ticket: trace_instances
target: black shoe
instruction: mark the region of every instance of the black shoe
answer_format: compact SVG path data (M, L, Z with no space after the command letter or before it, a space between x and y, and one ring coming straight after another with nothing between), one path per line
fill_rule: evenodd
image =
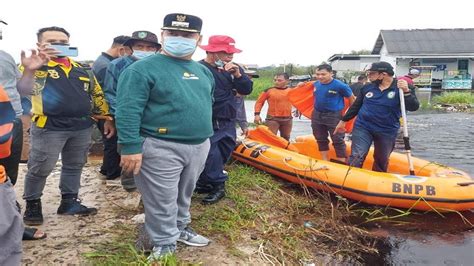
M212 192L214 188L213 185L209 184L206 184L198 181L195 188L194 192L195 192L199 194L204 194Z
M43 220L42 209L41 201L42 200L39 199L35 200L27 200L26 202L26 206L24 215L23 220L26 225L39 225L43 224Z
M80 200L76 198L72 198L66 199L63 198L59 207L57 211L57 214L64 215L78 215L83 216L94 215L98 212L96 208L85 207L87 206L82 205Z
M219 183L221 184L217 184L213 185L213 189L202 201L203 204L212 204L216 203L220 200L225 197L225 183Z

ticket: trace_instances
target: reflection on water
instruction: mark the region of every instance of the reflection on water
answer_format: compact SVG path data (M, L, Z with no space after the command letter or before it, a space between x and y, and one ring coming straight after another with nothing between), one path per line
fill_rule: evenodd
M371 265L390 264L402 265L409 264L444 265L474 265L474 259L474 214L473 210L462 213L464 220L458 213L443 214L443 217L435 213L415 213L397 223L381 223L368 225L373 233L388 240L380 243L378 256L364 257L366 263ZM459 113L435 114L411 113L408 117L408 125L412 154L417 157L451 166L462 170L474 177L474 151L473 147L474 141L474 114ZM292 137L311 134L310 119L294 119ZM246 107L247 115L249 122L253 122L253 111L254 101L246 101ZM266 109L262 110L262 117L265 117Z

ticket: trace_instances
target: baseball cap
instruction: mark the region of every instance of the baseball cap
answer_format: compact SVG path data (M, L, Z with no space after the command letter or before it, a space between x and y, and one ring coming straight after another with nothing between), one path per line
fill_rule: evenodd
M202 25L202 21L199 17L192 15L185 14L179 13L173 13L166 15L164 19L162 30L173 30L191 32L197 32L197 33L201 32Z
M381 62L376 62L371 64L368 68L367 71L371 71L386 72L391 75L395 74L394 73L392 65L387 62L383 61L379 61Z
M152 43L156 45L157 45L158 48L161 48L161 44L158 41L157 35L151 32L141 30L143 31L137 31L133 32L132 37L127 40L122 44L127 46L131 45L134 41L142 41Z
M200 45L199 47L204 50L208 52L225 52L230 54L243 52L242 51L242 50L236 48L234 39L228 36L222 35L212 35L214 36L210 36L208 41L208 45Z
M409 71L409 74L414 75L419 75L420 74L420 70L415 68L411 68Z
M122 45L130 39L130 37L129 36L121 35L119 36L118 36L113 39L113 43L117 44L121 44Z

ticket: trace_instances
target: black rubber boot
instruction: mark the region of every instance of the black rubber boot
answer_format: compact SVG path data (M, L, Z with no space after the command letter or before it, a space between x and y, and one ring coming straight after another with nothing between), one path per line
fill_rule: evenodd
M213 184L213 188L212 190L202 201L203 204L214 204L218 202L220 200L225 197L225 183L219 183L217 184Z
M43 221L42 208L41 201L42 200L39 199L35 200L27 200L26 202L26 206L24 215L23 220L26 225L39 225L43 224L44 219Z
M214 187L210 184L208 183L204 183L199 181L196 184L196 186L194 192L198 193L199 194L204 194L212 192L213 188Z

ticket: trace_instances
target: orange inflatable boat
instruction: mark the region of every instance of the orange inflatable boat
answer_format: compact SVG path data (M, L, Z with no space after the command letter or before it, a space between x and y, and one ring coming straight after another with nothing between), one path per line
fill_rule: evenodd
M474 180L465 172L425 160L414 158L415 175L409 175L407 157L403 154L392 152L388 173L375 172L370 170L373 162L371 150L362 169L322 160L317 149L316 142L312 136L298 137L293 144L273 134L264 126L259 126L256 130L251 130L247 138L242 141L234 150L233 157L237 160L292 182L337 194L356 201L377 205L426 211L460 211L474 209ZM337 158L333 149L329 153L330 158Z

